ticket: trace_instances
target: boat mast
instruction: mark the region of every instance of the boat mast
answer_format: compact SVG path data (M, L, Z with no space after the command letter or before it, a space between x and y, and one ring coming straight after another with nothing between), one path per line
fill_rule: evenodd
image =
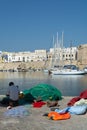
M57 40L56 47L56 59L57 57L56 61L56 65L60 66L59 65L59 59L60 61L59 52L60 54L59 49L59 42L58 35L58 31L57 34L57 38L56 42Z
M70 65L72 65L72 42L71 40L70 47Z
M54 62L55 58L54 60L55 56L55 47L54 38L54 34L53 36L53 40L52 38L53 46L53 50L51 58L51 62L50 65L51 63L51 68L55 67L54 66Z
M62 67L64 63L63 62L63 41L64 35L63 37L64 33L63 31L62 33L62 37L61 46L62 58Z
M57 33L57 49L58 47L58 31Z

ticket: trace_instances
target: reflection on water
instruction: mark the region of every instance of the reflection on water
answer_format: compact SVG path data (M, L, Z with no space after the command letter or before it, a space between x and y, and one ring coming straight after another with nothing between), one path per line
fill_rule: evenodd
M86 89L87 89L87 75L72 75L74 76L70 75L64 75L60 76L59 77L57 76L53 76L53 78L57 84L58 81L58 85L61 90L63 93L63 95L70 96L76 96L80 94L80 93Z
M7 86L8 88L8 83L11 81L15 82L15 84L19 85L19 86L21 90L28 89L40 83L43 83L50 84L56 87L61 91L63 96L78 96L83 90L87 89L87 75L76 75L74 76L70 75L72 76L65 75L61 76L63 75L57 75L53 76L46 74L42 72L36 71L38 72L0 72L0 94L5 94L6 92Z

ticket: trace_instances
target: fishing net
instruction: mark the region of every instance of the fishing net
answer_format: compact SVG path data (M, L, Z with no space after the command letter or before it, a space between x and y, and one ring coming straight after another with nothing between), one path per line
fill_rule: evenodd
M23 92L25 100L30 100L31 97L30 96L31 94L33 98L31 99L35 98L36 100L38 97L42 97L41 98L43 101L48 100L58 100L62 99L62 95L60 91L55 87L51 85L45 84L39 84L33 87L28 90L24 90Z

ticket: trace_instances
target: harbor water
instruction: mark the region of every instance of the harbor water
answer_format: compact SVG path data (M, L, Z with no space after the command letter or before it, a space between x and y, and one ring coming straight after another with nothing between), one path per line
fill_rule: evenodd
M48 84L52 85L58 88L61 92L63 96L77 96L83 91L86 89L87 89L87 74L85 75L57 75L55 76L49 75L46 73L38 71L34 72L33 71L31 72L0 72L0 95L2 95L6 94L6 93L8 86L9 82L12 81L17 85L18 85L21 91L26 89L30 89L31 87L36 86L36 85L41 83Z

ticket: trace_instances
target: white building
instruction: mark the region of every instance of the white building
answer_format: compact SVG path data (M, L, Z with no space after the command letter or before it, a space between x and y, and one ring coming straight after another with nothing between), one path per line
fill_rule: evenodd
M41 61L46 61L48 56L48 59L53 58L54 56L55 60L55 61L62 60L66 60L64 61L68 60L73 59L71 60L76 60L77 52L77 48L75 47L71 47L73 48L62 48L64 49L59 48L53 49L55 48L50 48L50 50L48 54L46 50L36 50L33 52L9 52L5 53L4 59L5 57L5 62L26 62Z
M15 52L17 53L13 52L12 53L8 52L5 57L5 62L29 62L33 61L31 62L36 61L42 61L46 60L46 50L35 50L35 52L17 52L19 53Z
M73 59L71 60L76 60L77 50L77 48L76 47L73 47L69 48L62 48L64 49L58 48L50 48L50 53L55 56L53 57L57 57L55 58L58 59L63 60L61 59L66 60L68 60Z
M37 57L38 61L43 61L47 60L47 54L46 50L35 50L35 54Z

